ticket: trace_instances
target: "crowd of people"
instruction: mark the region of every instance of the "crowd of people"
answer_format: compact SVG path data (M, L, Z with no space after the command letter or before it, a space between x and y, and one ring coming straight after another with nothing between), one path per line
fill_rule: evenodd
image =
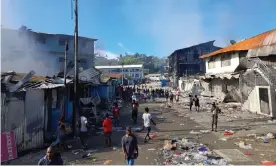
M129 87L117 86L116 91L117 96L123 100L126 104L130 102L132 110L131 117L135 126L139 118L138 116L139 102L141 99L140 94L142 93L144 96L145 103L148 98L154 99L156 97L165 97L167 102L169 99L172 104L174 100L178 103L180 96L180 92L177 88L174 94L172 91L161 89L163 88L155 89L149 89L144 85L136 87ZM63 148L67 148L64 139L65 132L64 117L62 117L58 124L57 135L57 139L47 150L46 156L45 156L39 161L39 165L62 165L63 163L59 149ZM125 160L128 165L134 165L134 161L138 156L138 144L136 136L134 135L130 126L126 127L126 135L124 135L121 142ZM104 143L105 147L111 147L112 143L112 126L116 127L120 126L120 121L121 111L119 105L118 107L118 102L114 102L112 108L112 112L113 120L111 119L111 115L107 113L102 123L104 136ZM146 134L144 138L145 143L152 139L150 136L151 128L151 124L156 125L156 124L149 112L149 108L146 107L142 116L142 130L146 130ZM87 149L88 127L88 120L82 113L78 122L78 126L80 130L79 136L81 141L81 145L83 149ZM214 102L212 105L212 131L217 131L218 114L221 112ZM189 103L191 112L194 104L197 112L199 112L200 105L199 103L199 99L196 94L195 96L189 95L190 102Z

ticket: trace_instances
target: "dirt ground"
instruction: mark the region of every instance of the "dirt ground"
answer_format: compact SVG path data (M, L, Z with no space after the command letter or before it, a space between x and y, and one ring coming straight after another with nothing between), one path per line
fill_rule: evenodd
M218 132L195 135L190 133L192 130L198 132L201 130L208 130L210 125L208 121L203 119L209 118L207 113L199 112L200 113L191 112L181 104L174 104L175 106L171 108L167 108L165 103L161 100L157 103L141 103L139 109L139 115L138 119L140 119L138 126L141 126L142 119L141 118L143 111L146 106L150 108L150 112L157 123L157 127L153 127L152 134L155 138L148 143L144 143L143 140L146 132L139 132L135 133L138 139L139 147L139 156L134 165L163 165L162 148L165 140L176 138L188 138L196 142L200 142L208 146L211 150L215 150L226 157L230 158L230 164L245 164L243 165L261 164L264 160L271 161L276 160L276 140L272 139L267 144L253 136L249 137L235 133L231 136L228 136L226 141L219 140L225 136L223 136L224 128L220 127ZM72 149L62 153L63 158L67 164L97 164L101 165L105 163L112 165L125 165L121 148L121 139L125 132L123 131L114 131L112 134L112 140L113 144L112 148L103 148L104 144L102 135L92 136L89 139L89 148L91 152L91 156L83 158L83 153L73 154L72 150L78 150L79 145L79 141L74 141L71 143L73 147ZM45 154L45 149L43 150L34 152L12 161L8 164L37 164L38 160ZM121 122L123 126L129 126L138 127L132 125L131 116L130 118L131 110L129 106L124 106L123 108ZM252 145L252 149L243 149L234 144L240 140ZM239 127L239 123L232 122L230 129L235 127L236 123Z

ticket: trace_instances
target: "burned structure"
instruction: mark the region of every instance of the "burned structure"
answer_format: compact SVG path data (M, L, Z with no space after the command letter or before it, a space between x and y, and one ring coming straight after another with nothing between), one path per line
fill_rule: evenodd
M210 42L203 43L189 47L176 50L168 57L169 61L169 67L168 72L170 79L170 80L173 84L173 86L178 86L178 81L180 77L189 76L187 75L204 74L205 72L205 65L204 61L200 59L200 55L207 54L211 52L215 51L222 48L214 46L214 41L208 41Z
M226 102L236 101L242 103L242 108L249 111L274 117L276 116L276 90L276 36L276 30L272 30L244 40L229 46L211 53L203 55L199 58L205 59L206 73L204 77L202 77L202 84L206 92Z

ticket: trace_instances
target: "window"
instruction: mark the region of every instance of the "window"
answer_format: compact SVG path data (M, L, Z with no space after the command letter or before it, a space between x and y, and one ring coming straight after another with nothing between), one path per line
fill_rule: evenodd
M139 78L139 74L135 74L135 78Z
M212 69L216 67L215 64L215 58L213 57L211 57L208 62L208 69Z
M223 54L221 57L221 67L230 66L231 64L231 55L229 54Z
M139 72L141 70L137 69L136 68L136 72Z
M37 35L36 38L36 42L41 44L45 44L46 42L46 38L45 37L41 35Z

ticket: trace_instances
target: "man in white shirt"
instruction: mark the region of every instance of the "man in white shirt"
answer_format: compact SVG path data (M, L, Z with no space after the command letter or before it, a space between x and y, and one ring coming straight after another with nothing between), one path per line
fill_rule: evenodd
M151 114L149 112L149 108L147 107L146 106L145 111L142 117L143 119L143 128L146 128L147 129L147 133L145 138L144 140L145 144L147 141L147 137L150 141L151 138L149 134L150 134L151 128L150 126L152 126L149 124L154 123L152 124L156 125L152 118Z
M87 144L88 130L87 128L88 122L87 118L85 116L81 115L80 118L80 137L82 148L86 149L87 148Z

